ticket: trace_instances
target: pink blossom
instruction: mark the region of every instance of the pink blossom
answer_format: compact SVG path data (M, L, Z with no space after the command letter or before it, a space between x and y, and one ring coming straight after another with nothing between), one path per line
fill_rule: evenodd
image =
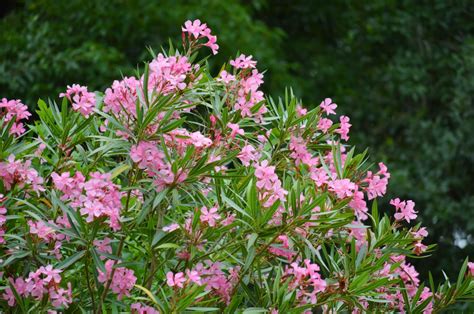
M214 227L216 224L216 220L218 220L222 217L216 212L218 211L217 207L212 207L209 209L206 208L208 207L203 206L200 211L201 211L200 217L200 221L204 223L207 222L210 227Z
M252 56L246 56L243 54L242 54L234 60L232 60L230 61L230 65L231 65L237 69L255 68L256 64L256 61L252 60Z
M131 306L131 313L134 314L159 314L161 313L157 310L149 306L143 305L142 305L139 303L133 303Z
M319 168L311 167L310 172L310 176L311 178L315 183L317 187L321 187L323 185L328 183L329 181L329 177L327 172L323 167Z
M211 146L213 141L203 135L199 132L198 131L190 134L190 140L193 145L197 148L206 148Z
M468 270L471 276L474 276L474 262L468 262Z
M142 141L137 145L132 146L130 153L130 157L136 164L137 162L140 169L145 169L147 168L155 170L161 169L165 167L165 160L164 162L165 155L162 151L158 149L156 144L152 142L146 142Z
M298 117L301 117L307 114L307 109L305 108L300 104L299 103L296 107L296 112Z
M88 91L87 87L78 85L79 84L74 84L71 86L67 86L66 93L61 93L58 97L65 97L72 102L72 106L74 111L79 112L87 118L92 113L95 106L96 99L94 93Z
M237 134L243 136L245 134L244 130L240 128L239 124L229 123L227 125L231 130L231 135L230 133L231 138L235 138Z
M42 221L34 222L30 220L28 220L28 224L30 228L30 234L33 234L38 236L38 238L42 239L48 242L55 239L55 233L54 229L49 226L48 226Z
M330 191L334 192L339 199L343 199L344 198L353 196L355 191L357 190L357 185L349 180L350 179L337 179L332 181L328 184L329 190Z
M183 288L184 284L184 283L186 280L183 273L181 272L174 274L171 271L166 274L167 280L167 285L171 287L175 287Z
M328 115L331 114L336 114L336 112L334 111L337 107L337 104L333 103L331 98L325 98L320 104L321 109Z
M22 134L26 131L21 120L25 120L29 118L31 114L28 110L27 106L23 104L20 100L9 100L5 98L2 98L0 104L0 119L4 117L4 125L0 125L1 128L5 127L9 122L15 118L15 123L14 121L10 130L9 129L9 134L14 135L20 136Z
M267 165L269 164L268 160L264 160L259 164L256 165L255 175L258 179L257 184L257 188L262 189L271 190L275 182L278 181L278 177L275 173L275 168L276 167Z
M340 119L340 126L339 128L335 130L335 132L340 134L342 139L346 141L349 140L349 136L348 135L351 125L349 122L350 121L349 117L345 116L341 116Z
M180 228L180 227L177 223L173 223L167 226L163 227L163 231L166 232L172 232Z
M148 83L149 84L148 88L151 94L154 92L160 94L167 95L174 92L185 89L188 85L186 82L186 77L191 73L192 65L185 56L173 56L167 57L160 53L149 65L150 71Z
M189 281L194 283L198 285L202 285L201 278L198 272L194 270L190 270L186 269L186 276L188 277Z
M220 72L219 77L215 80L223 82L226 84L228 84L236 79L234 75L229 74L227 71L224 70Z
M31 161L27 160L23 162L19 160L15 160L15 155L10 155L6 162L0 162L0 176L7 191L11 189L13 185L15 185L20 188L23 188L27 185L29 185L33 191L39 192L44 191L43 185L43 180L35 169L31 168Z
M182 32L186 32L194 36L196 39L200 37L202 32L207 28L207 24L202 24L200 20L196 19L197 20L191 21L189 20L185 22L184 27L182 27Z
M261 155L261 154L255 150L255 148L251 145L244 145L246 146L242 147L241 151L237 156L241 161L244 166L249 166L251 161L257 162Z
M329 129L332 125L333 123L330 119L326 118L322 118L318 121L317 128L320 130L324 133L327 133Z
M111 239L107 237L106 237L102 240L95 240L94 239L93 244L97 250L97 252L101 254L100 259L105 259L106 257L102 255L103 253L108 254L112 254L112 246L110 245L111 241Z
M134 275L134 271L123 267L116 267L113 277L110 284L110 288L114 293L118 294L118 299L121 300L125 296L129 296L131 290L134 286L137 279ZM111 277L115 261L111 260L107 260L105 264L105 273L98 269L99 276L98 277L98 281L102 283L106 283Z
M70 283L68 283L68 289L58 288L57 290L53 289L50 289L50 292L51 302L54 307L58 307L63 306L67 308L72 302L72 288Z
M390 202L391 205L395 206L397 212L396 212L394 216L397 221L404 220L406 220L409 224L411 220L413 220L417 218L417 213L414 209L415 203L411 200L406 201L402 201L401 202L399 198L393 199Z

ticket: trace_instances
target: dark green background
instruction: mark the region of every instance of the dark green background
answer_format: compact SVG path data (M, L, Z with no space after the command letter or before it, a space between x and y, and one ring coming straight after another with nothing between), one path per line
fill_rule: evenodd
M353 124L351 142L361 149L369 146L373 160L386 162L392 174L388 195L381 201L386 210L390 197L414 199L421 216L420 220L431 232L427 243L439 242L438 250L431 258L416 262L423 277L430 268L439 279L442 269L453 276L467 254L473 256L474 206L474 120L474 7L472 1L343 1L260 1L214 0L189 1L111 0L106 1L52 0L13 1L2 0L0 27L0 97L20 98L33 109L38 98L55 98L68 84L77 83L87 85L92 89L103 90L122 75L133 74L135 68L150 57L146 47L158 50L170 38L178 43L180 39L180 25L187 19L199 18L207 23L217 35L221 51L211 62L215 69L239 51L254 56L259 62L259 69L267 69L265 91L277 96L289 85L310 106L317 105L324 97L332 97L339 105L339 112L349 115Z

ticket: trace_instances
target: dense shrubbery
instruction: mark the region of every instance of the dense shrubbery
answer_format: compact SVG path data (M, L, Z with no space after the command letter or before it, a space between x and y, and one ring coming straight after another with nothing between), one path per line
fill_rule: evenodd
M2 99L0 106L2 132L0 136L0 222L2 305L4 310L21 312L55 310L107 312L162 313L194 312L297 313L319 309L326 311L429 313L474 297L474 264L465 259L456 282L425 286L408 259L422 257L433 248L423 244L427 229L412 221L418 216L412 200L391 199L392 209L390 215L382 215L377 208L376 198L385 195L390 173L382 162L374 169L365 155L347 145L351 124L347 115L332 119L338 106L326 97L317 108L305 109L290 91L281 100L266 99L260 89L263 78L251 56L241 55L223 66L217 77L212 77L205 59L199 61L197 49L207 47L215 54L219 48L215 37L205 23L187 21L183 27L183 47L154 55L141 73L116 81L102 94L76 84L67 87L59 107L54 100L38 102L38 119L29 127L24 126L29 113L21 101Z
M430 231L428 242L440 244L436 257L427 262L435 272L435 278L442 278L441 267L453 276L464 255L474 255L474 246L470 235L474 233L474 224L464 215L474 213L473 156L474 140L471 135L474 122L474 106L472 99L474 88L474 38L473 7L471 1L395 1L385 0L355 3L344 1L294 1L289 2L204 0L200 1L97 1L7 0L18 7L0 21L0 97L20 98L33 109L39 97L59 93L67 82L87 83L91 90L103 90L117 75L132 75L138 60L147 60L146 46L158 47L172 34L177 34L175 25L188 18L201 18L212 24L221 34L220 43L223 53L210 60L214 75L225 60L223 56L234 55L235 46L261 60L260 68L268 70L265 90L279 96L289 82L312 109L329 90L334 101L351 105L341 109L343 113L349 113L358 131L354 134L355 143L371 148L371 153L393 168L389 195L413 199L424 208L420 218ZM388 210L388 202L381 202L381 208Z

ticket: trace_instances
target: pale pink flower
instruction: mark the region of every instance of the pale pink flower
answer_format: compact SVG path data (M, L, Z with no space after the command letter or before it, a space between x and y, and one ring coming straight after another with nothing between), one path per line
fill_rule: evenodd
M357 185L349 180L350 179L336 179L328 183L329 191L334 192L339 199L343 199L344 198L353 196L355 191L357 190Z
M175 287L183 288L184 284L186 280L183 273L181 272L174 274L171 271L166 274L167 280L167 285L171 287Z
M406 201L402 201L398 198L394 199L393 198L390 202L391 205L395 206L397 212L394 215L395 219L398 221L402 220L406 220L409 224L411 220L413 220L417 218L417 213L414 209L415 203L411 200Z
M102 240L95 240L94 239L93 244L97 250L97 252L101 254L100 258L102 260L106 258L106 257L102 255L102 253L108 254L112 254L112 252L111 239L107 237L106 237Z
M231 135L230 133L231 138L235 138L237 134L243 136L245 134L244 130L240 128L239 124L229 123L227 125L231 130Z
M190 281L197 284L198 285L202 285L201 278L198 272L194 270L190 270L186 269L186 274L189 280Z
M352 125L348 122L350 121L349 117L345 116L341 116L340 119L340 126L339 128L335 130L335 132L340 134L342 139L346 141L349 140L349 136L348 136L350 128Z
M201 211L200 217L200 221L204 223L207 222L207 223L210 227L214 227L216 224L216 220L218 220L222 217L216 212L218 211L217 207L212 207L208 210L207 207L203 206L200 211Z
M474 277L474 262L468 262L468 271L472 277L473 275Z
M65 97L72 102L72 106L74 111L79 112L88 119L89 116L95 107L96 98L94 93L88 91L87 86L81 86L77 84L73 84L72 86L67 86L66 93L61 93L58 97Z
M251 54L250 56L246 56L243 54L242 54L234 60L231 60L229 64L238 69L240 68L242 69L251 68L255 68L257 62L253 60Z
M237 156L241 161L244 166L249 166L251 161L257 162L261 155L258 151L257 153L256 149L251 145L244 145L246 146L242 147L241 151Z
M321 109L328 115L331 114L336 114L336 112L334 111L337 107L337 104L333 103L331 98L325 98L320 104Z
M322 118L318 121L317 128L320 130L324 133L327 133L329 129L332 125L333 123L330 119L326 118Z
M220 72L219 77L215 80L224 82L225 84L229 84L230 82L235 81L235 76L228 73L228 72L224 70Z
M163 227L163 231L166 232L172 232L180 228L179 224L175 223L173 223L167 226Z
M185 22L183 27L182 28L182 32L186 32L194 36L195 39L199 38L201 34L207 27L208 26L204 23L200 23L202 22L198 19L192 21L189 20Z

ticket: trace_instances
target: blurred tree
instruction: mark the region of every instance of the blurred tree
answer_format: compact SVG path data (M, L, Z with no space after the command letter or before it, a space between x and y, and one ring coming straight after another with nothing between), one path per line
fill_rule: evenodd
M193 1L177 0L173 1L123 0L97 1L69 0L65 1L47 0L27 0L21 3L10 4L9 8L17 7L0 21L0 93L2 97L21 98L31 107L35 106L37 99L46 95L53 96L64 90L66 84L77 83L88 84L90 88L102 90L122 75L132 74L140 60L146 60L151 57L145 47L151 47L156 51L160 51L160 45L166 44L169 37L176 39L179 44L180 34L179 25L183 24L185 20L199 18L207 23L218 36L218 42L221 47L220 54L212 60L217 65L236 55L236 47L262 61L260 67L270 69L275 79L288 80L285 61L281 58L282 52L273 48L281 42L283 33L277 29L271 29L261 22L253 20L248 7L235 0L223 1L215 0Z

